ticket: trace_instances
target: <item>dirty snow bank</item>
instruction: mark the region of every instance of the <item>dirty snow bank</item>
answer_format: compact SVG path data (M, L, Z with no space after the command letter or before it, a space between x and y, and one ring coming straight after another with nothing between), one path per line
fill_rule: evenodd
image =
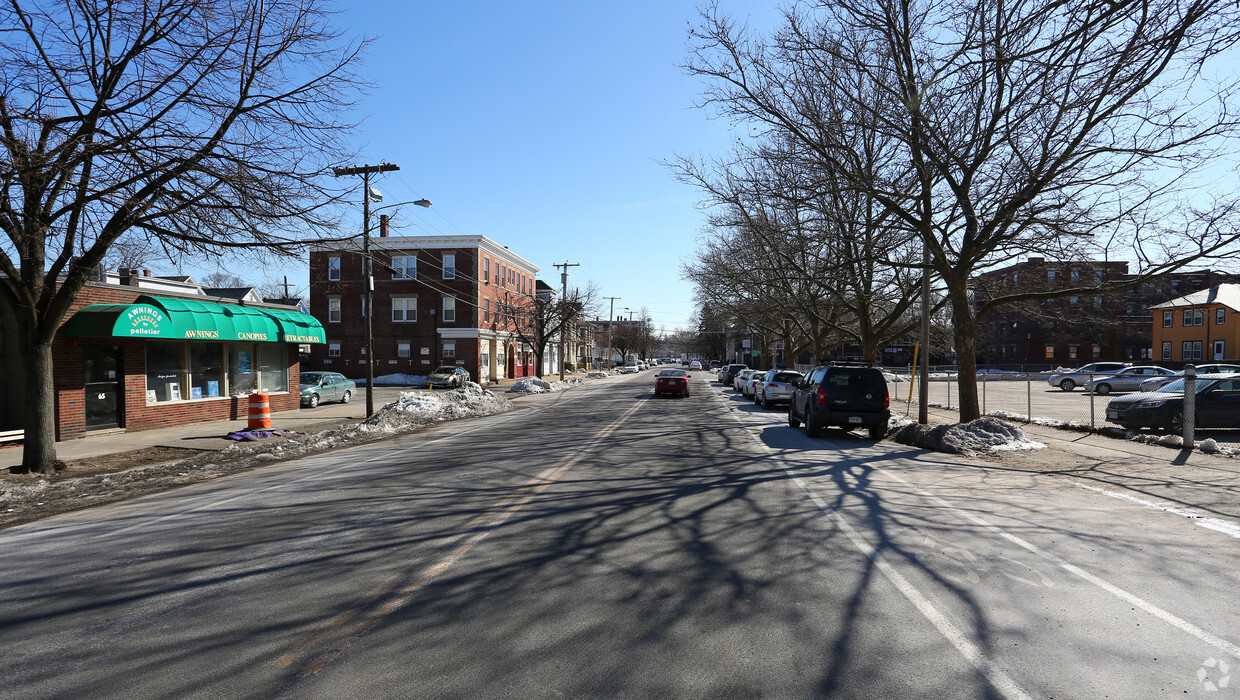
M977 455L992 452L1037 449L1046 448L1044 444L1028 439L1020 428L1010 423L991 416L986 416L965 424L945 424L934 426L920 425L904 416L898 416L892 419L894 430L890 435L891 439L900 443L951 454Z
M508 391L510 393L533 394L560 391L579 385L586 380L580 377L566 377L563 381L549 382L533 377L518 379ZM589 379L605 378L607 375L600 373L590 373Z

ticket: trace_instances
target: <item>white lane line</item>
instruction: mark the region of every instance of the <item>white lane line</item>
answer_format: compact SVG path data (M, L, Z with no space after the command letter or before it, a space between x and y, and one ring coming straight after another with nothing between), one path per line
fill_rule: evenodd
M1015 700L1031 699L1030 695L958 627L892 565L882 558L882 553L867 543L861 535L831 506L816 493L805 480L793 473L789 465L760 439L754 440L771 460L775 461L780 467L823 513L828 516L847 537L856 549L870 560L878 570L935 628L957 651L975 671L983 675L994 690L1003 696ZM736 412L732 416L744 427L748 427ZM722 396L716 392L718 399L723 402Z
M1217 518L1204 515L1194 511L1105 489L1068 479L1060 479L1065 483L1121 500L1182 517L1191 520L1194 524L1229 535L1235 538L1240 538L1240 525Z
M1003 538L1109 593L1113 596L1145 611L1155 617L1202 642L1234 657L1240 658L1240 646L1206 631L1179 617L1087 571L1068 562L1060 557L998 527L968 511L961 509L915 485L888 469L876 469L880 473L901 483L956 515L972 522L986 530Z

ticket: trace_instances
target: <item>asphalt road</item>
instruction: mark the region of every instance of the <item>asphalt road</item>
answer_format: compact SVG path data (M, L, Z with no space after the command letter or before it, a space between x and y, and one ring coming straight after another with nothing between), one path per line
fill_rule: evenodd
M1229 697L1240 691L1222 683L1240 660L1240 616L1234 603L1240 544L1234 534L1046 477L833 431L816 441L699 375L690 399L652 398L651 371L523 400L522 410L278 465L161 495L0 531L0 697L630 697L1083 698Z

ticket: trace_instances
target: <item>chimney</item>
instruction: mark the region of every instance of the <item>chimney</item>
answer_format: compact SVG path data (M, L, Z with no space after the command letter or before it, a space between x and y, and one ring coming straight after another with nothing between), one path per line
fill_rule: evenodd
M118 269L119 283L124 286L139 286L139 270L135 268L123 267Z
M152 276L152 271L149 269L143 269L143 276L148 278Z
M385 214L380 215L380 237L388 237L389 233L389 215Z

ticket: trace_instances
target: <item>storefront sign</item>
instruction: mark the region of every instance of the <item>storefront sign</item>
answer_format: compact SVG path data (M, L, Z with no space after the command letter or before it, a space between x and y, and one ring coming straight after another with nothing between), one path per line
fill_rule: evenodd
M159 308L152 305L143 304L131 307L126 314L126 319L128 323L128 335L133 336L159 336L161 332L160 326L167 318Z

